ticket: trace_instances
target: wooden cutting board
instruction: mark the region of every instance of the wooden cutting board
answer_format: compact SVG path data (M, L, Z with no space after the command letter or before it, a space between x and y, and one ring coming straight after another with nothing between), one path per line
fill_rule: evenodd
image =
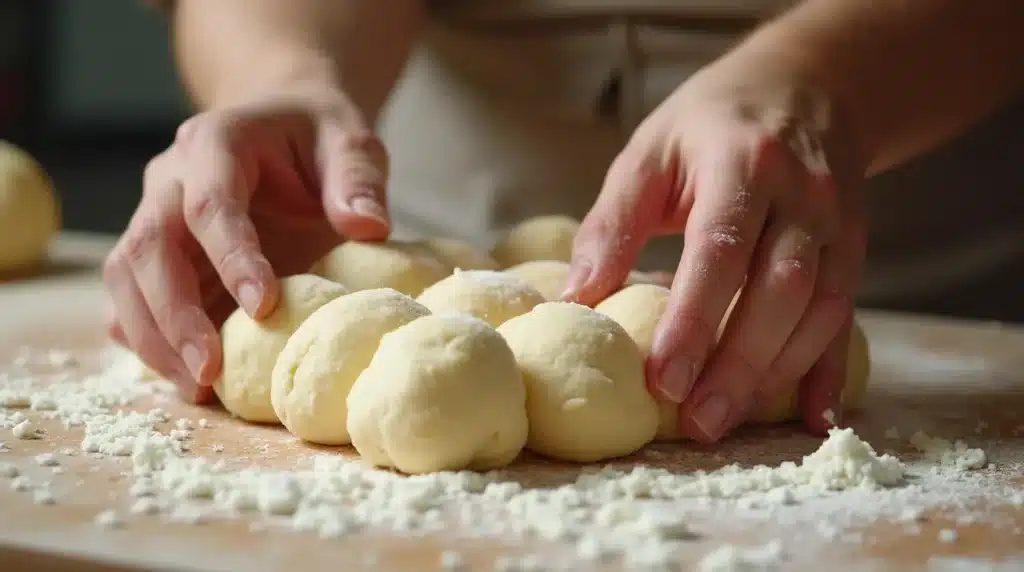
M62 455L63 474L50 476L59 501L53 506L34 505L31 496L0 487L0 570L243 570L247 571L341 569L436 570L441 550L458 549L472 565L488 569L497 554L562 550L560 546L506 546L497 541L461 540L454 534L412 540L379 534L329 540L285 532L251 532L246 521L216 522L198 526L167 523L151 517L131 517L123 529L108 531L92 525L93 516L109 507L128 508L130 479L122 474L126 466L112 460ZM872 384L865 410L848 420L860 436L872 443L886 443L885 431L894 426L905 436L917 429L948 438L962 438L991 452L1002 476L992 485L1024 485L1024 328L1003 325L864 311L859 316L868 335L873 359ZM73 235L60 241L55 249L58 273L0 285L0 372L22 346L66 349L80 357L86 369L105 343L101 323L106 300L95 266L110 241ZM792 559L792 569L819 569L822 557L838 570L871 563L881 570L923 569L931 556L957 556L1001 561L1007 570L1024 570L1024 508L989 503L978 522L955 523L954 507L932 506L917 533L893 522L870 522L855 529L859 542L818 540L820 545L807 548L813 559ZM733 462L775 464L812 452L821 441L801 434L796 427L749 428L715 448L684 444L651 446L635 460L681 471L716 468ZM160 404L176 416L210 420L210 428L196 431L192 450L212 457L214 444L222 445L225 460L280 468L292 466L316 450L292 439L283 429L245 425L214 409ZM724 519L703 524L709 532L684 555L683 569L723 542L757 544L773 539L809 541L798 526L741 528ZM3 433L0 437L12 450L0 454L0 462L14 462L36 477L51 470L36 466L31 457L43 452L79 448L81 430L64 431L58 424L40 420L48 433L42 441L18 441ZM526 458L513 469L520 474L575 475L579 467ZM938 531L954 527L959 535L955 543L941 542Z

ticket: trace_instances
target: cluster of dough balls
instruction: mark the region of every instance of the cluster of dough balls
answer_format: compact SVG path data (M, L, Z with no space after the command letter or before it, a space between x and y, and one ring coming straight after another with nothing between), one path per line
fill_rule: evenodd
M675 408L658 402L645 387L644 361L669 291L634 272L624 288L593 309L557 300L564 285L576 222L562 217L542 217L513 228L488 256L458 240L440 239L412 242L348 242L334 249L307 273L283 278L279 303L272 315L258 322L237 309L222 326L223 368L214 390L232 414L251 422L280 423L301 440L327 445L352 445L369 463L410 473L465 469L487 470L509 464L524 448L553 458L588 463L628 455L654 440L675 438ZM792 412L791 397L770 415L783 419Z
M0 274L17 273L31 270L46 261L50 241L60 228L60 215L58 202L51 179L37 162L25 151L8 142L0 141Z

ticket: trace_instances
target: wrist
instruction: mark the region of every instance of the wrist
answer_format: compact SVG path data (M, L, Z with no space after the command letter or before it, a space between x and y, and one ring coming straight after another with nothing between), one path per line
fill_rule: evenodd
M243 104L256 99L264 99L268 94L287 95L310 94L333 94L341 91L334 62L330 58L312 52L299 50L268 50L267 54L253 58L258 64L246 69L238 69L223 74L214 85L204 106L219 107Z

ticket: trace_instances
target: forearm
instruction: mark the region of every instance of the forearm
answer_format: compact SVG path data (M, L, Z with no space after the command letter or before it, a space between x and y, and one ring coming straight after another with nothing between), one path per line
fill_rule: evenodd
M829 93L845 116L868 173L877 173L932 148L1009 101L1024 88L1024 3L1011 0L898 0L879 2L860 0L807 0L760 30L730 56L748 62L754 68L793 66L792 72L818 84Z
M300 88L305 85L337 87L343 89L369 121L373 121L402 70L417 34L422 18L422 3L417 0L392 0L368 2L353 0L178 0L173 8L173 26L176 59L187 89L198 106L204 108L247 100L262 93Z

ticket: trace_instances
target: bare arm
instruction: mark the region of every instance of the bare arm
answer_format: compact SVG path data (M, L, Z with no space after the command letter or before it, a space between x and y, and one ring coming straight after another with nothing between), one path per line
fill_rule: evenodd
M801 75L829 91L847 119L869 173L880 172L935 146L1011 100L1024 86L1024 3L1011 0L898 0L879 2L860 0L807 0L761 29L728 56L734 65L764 73L766 66L778 72Z
M306 83L340 86L370 122L374 120L404 66L423 16L422 2L417 0L384 0L370 2L351 0L178 0L172 8L176 57L186 86L194 100L203 108L244 100L265 91L284 89Z

